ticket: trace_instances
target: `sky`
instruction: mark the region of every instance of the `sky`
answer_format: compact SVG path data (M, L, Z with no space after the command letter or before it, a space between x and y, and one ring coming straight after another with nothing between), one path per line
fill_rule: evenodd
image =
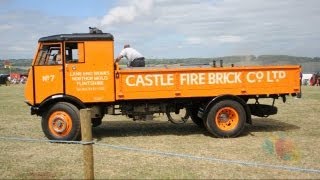
M173 58L216 57L238 55L264 55L269 54L314 57L320 57L320 0L207 0L82 0L56 0L52 1L34 0L0 0L0 59L19 58L32 58L35 52L38 39L42 37L56 34L77 33L87 33L89 26L99 28L104 32L113 33L115 46L115 57L120 52L124 44L129 44L147 58Z

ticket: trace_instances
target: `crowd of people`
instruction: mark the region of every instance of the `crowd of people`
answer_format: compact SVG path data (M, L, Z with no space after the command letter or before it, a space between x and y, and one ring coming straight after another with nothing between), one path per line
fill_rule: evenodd
M310 85L313 86L320 86L320 73L319 72L314 74L313 74L311 78L310 79Z
M10 75L6 74L0 74L0 85L7 85L7 86L11 84L25 84L27 80L27 77L26 76L14 77L10 77Z
M19 78L12 78L8 77L8 79L11 84L25 84L27 80L27 77L26 76L22 76Z

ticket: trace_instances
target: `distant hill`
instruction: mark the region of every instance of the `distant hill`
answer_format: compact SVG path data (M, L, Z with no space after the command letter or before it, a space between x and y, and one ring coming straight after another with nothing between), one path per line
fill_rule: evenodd
M9 60L11 64L11 72L16 73L26 74L32 62L32 60L30 59L9 59ZM4 61L6 60L0 60L0 74L8 74L10 73L10 69L6 68L5 70L4 65Z
M232 63L236 66L259 65L301 65L304 72L320 72L320 57L316 57L312 58L308 57L301 57L282 55L263 55L259 56L249 55L244 56L229 56L210 58L198 58L176 59L148 59L146 64L208 64L212 65L214 60L216 61L216 65L220 67L220 60L223 60L223 66L231 66Z
M303 67L303 72L313 73L314 72L320 72L320 57L313 57L315 58L307 57L301 57L282 55L263 55L259 56L249 55L242 56L229 56L210 58L196 58L174 59L147 59L147 65L170 64L212 64L215 59L216 65L219 66L220 64L220 60L224 60L223 61L224 66L231 66L232 63L236 66L255 65L293 65L291 64L300 65ZM32 60L30 59L9 59L12 65L11 71L13 72L26 73L31 64ZM3 64L4 60L0 60L0 73L8 73L10 69L5 69ZM126 61L121 61L122 65L126 63Z

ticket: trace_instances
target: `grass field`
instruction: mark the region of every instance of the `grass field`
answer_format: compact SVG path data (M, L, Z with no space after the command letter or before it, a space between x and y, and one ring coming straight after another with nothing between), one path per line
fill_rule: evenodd
M253 126L247 126L244 134L238 138L228 139L213 138L204 130L199 128L190 121L182 125L173 125L163 118L159 118L153 121L141 122L133 122L122 116L106 116L101 126L93 129L93 135L96 142L163 152L185 154L204 157L286 166L314 169L320 170L320 87L303 87L303 96L300 100L289 96L285 104L277 99L278 114L267 118L259 118L253 117ZM198 160L179 157L172 157L94 145L95 178L112 179L116 178L187 179L232 178L243 179L252 178L319 179L320 173L297 172L263 167L257 167L203 160ZM50 178L75 179L83 178L82 145L11 141L0 138L0 179L46 179ZM31 116L29 108L24 102L22 85L0 86L0 137L18 137L25 138L46 139L41 129L40 117ZM266 99L267 104L272 102Z

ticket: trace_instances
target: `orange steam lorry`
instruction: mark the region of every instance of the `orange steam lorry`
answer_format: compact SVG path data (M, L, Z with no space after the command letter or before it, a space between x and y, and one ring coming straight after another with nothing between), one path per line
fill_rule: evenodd
M183 122L189 116L194 123L201 127L206 128L214 137L236 137L242 133L246 123L251 124L251 115L262 117L277 114L277 108L273 105L259 104L259 98L270 98L274 99L282 98L284 103L287 95L296 96L300 91L300 77L301 67L297 65L275 66L267 66L217 67L214 62L210 65L169 66L155 67L129 67L121 68L114 60L114 38L110 33L93 33L62 34L39 38L37 49L29 73L29 77L25 87L25 96L26 102L31 108L31 113L42 117L41 123L43 131L48 139L59 140L75 140L80 138L80 123L79 110L85 108L91 108L92 126L99 126L105 114L114 115L120 114L136 120L152 120L153 114L158 113L166 114L169 120L176 123ZM172 115L179 114L181 110L187 112L184 117L174 119ZM256 103L248 104L248 99L255 99ZM58 57L61 63L57 63Z

